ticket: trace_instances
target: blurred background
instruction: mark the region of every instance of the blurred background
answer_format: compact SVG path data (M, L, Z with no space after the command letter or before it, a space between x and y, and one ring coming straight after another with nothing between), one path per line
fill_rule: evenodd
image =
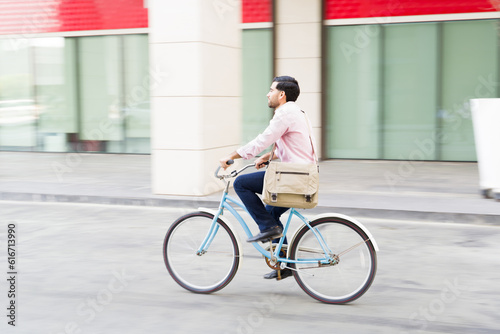
M472 123L468 102L470 98L500 97L499 74L499 2L490 0L449 1L443 0L426 0L336 1L311 1L321 12L321 28L310 29L304 23L304 30L295 32L298 41L303 37L319 40L321 76L317 79L321 98L313 105L319 109L315 124L323 158L390 159L403 160L419 146L433 145L421 153L417 160L456 161L476 161ZM149 62L149 42L148 1L138 0L107 1L103 0L0 1L0 150L44 152L88 152L151 154L150 97L149 85L154 74ZM241 68L242 128L241 143L247 142L266 126L272 114L264 105L270 79L278 74L276 62L283 44L308 47L289 38L281 41L276 22L279 16L274 12L277 1L264 0L215 0L210 2L221 17L230 10L238 10L241 21ZM308 7L307 1L285 1L287 7ZM299 76L299 82L309 80Z
M10 223L19 227L20 271L18 333L104 332L109 333L196 333L268 332L276 330L313 333L337 331L345 333L498 333L500 298L498 201L488 201L477 195L479 157L471 113L470 99L500 98L500 0L240 0L0 0L0 221L5 223L0 239ZM302 86L298 104L309 114L321 159L321 203L307 215L335 211L361 219L381 247L376 282L356 305L333 309L306 297L293 280L270 282L261 278L270 268L254 253L248 253L236 279L219 294L202 296L185 292L170 278L163 265L163 236L171 222L199 206L217 208L223 183L212 177L220 159L265 129L273 114L265 97L274 75L294 75ZM492 178L481 189L496 189L495 198L500 201L500 159L488 169ZM127 279L123 290L108 292L117 272ZM101 299L94 319L88 319L88 301ZM484 130L483 137L497 157L499 147ZM8 291L7 280L2 279L0 290ZM7 263L7 251L2 251L0 262Z

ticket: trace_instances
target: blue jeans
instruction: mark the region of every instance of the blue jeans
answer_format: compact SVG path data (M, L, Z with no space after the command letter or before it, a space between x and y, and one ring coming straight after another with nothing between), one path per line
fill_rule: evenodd
M254 220L257 224L261 232L266 231L278 225L283 228L283 225L280 221L280 216L290 208L277 207L264 204L257 194L262 194L265 171L259 171L254 173L241 175L237 177L234 183L234 189ZM284 243L286 244L286 238Z

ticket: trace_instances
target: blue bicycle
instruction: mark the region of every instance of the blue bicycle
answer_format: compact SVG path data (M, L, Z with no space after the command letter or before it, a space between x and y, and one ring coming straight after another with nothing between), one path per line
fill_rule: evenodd
M298 284L308 295L322 302L333 304L342 304L354 301L365 293L371 285L376 275L378 246L370 233L362 224L347 216L333 213L318 215L310 221L295 209L291 208L284 228L283 235L278 244L271 244L271 239L266 250L258 243L252 244L264 257L269 267L278 271L285 268L291 269ZM232 204L246 211L245 205L228 195L231 179L255 165L251 164L225 175L219 175L220 167L215 171L215 176L226 183L218 210L203 209L180 217L171 225L165 236L163 248L164 261L168 271L175 281L184 288L195 293L210 293L220 290L230 283L236 273L241 262L242 252L235 230L223 214L227 210L237 219L248 237L253 237L251 232L242 216L233 208ZM284 239L294 215L303 222L293 236L289 245L283 244Z

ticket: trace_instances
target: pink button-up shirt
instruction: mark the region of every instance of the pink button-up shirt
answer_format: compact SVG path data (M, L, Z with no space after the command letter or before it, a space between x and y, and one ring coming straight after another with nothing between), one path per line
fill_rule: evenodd
M314 146L314 138L312 135L312 129L309 121L306 115L295 102L288 102L276 109L274 115L265 131L247 144L239 148L237 152L242 158L247 159L253 158L265 149L276 142L276 147L275 154L282 162L299 163L313 163L317 160L311 144L311 139Z

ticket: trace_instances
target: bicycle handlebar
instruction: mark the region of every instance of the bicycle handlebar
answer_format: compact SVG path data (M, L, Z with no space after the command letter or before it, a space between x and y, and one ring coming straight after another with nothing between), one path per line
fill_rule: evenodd
M255 167L255 163L251 163L253 164L249 164L243 167L239 170L234 170L229 174L224 175L220 175L218 174L221 168L221 166L218 167L215 172L215 177L221 180L228 178L233 178L237 176L242 172L247 169L251 167ZM232 165L234 162L234 160L229 160L226 162L228 165ZM263 163L267 165L270 162L267 162Z

